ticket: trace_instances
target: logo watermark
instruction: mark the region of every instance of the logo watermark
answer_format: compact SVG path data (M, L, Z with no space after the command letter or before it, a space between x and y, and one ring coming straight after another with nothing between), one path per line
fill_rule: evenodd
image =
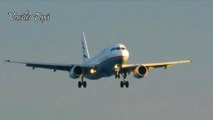
M50 13L46 14L44 14L41 12L35 12L30 14L30 12L28 11L23 12L25 13L19 14L16 12L10 12L8 13L9 17L10 20L13 21L33 21L31 20L35 21L39 21L43 23L46 21L49 21L50 19L50 15L51 15Z

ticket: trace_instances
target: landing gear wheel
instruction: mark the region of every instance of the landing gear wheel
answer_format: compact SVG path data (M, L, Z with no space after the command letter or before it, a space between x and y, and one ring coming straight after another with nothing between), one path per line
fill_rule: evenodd
M129 86L129 82L127 81L121 81L120 83L120 87L123 88L125 86L127 89Z
M125 83L127 89L129 86L129 82L127 81Z
M78 87L81 88L82 84L82 82L80 80L78 83Z
M87 85L86 81L79 81L78 83L78 87L81 88L83 86L85 89L87 86Z
M120 87L123 88L124 84L124 82L122 80L120 83Z
M82 83L84 88L88 87L87 86L87 85L86 81L83 81Z

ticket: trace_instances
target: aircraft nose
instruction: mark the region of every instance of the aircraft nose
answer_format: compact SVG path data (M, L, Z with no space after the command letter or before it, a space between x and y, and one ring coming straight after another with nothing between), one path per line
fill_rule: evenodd
M128 50L123 50L121 54L123 55L121 56L129 57L129 53Z
M126 63L129 57L129 53L128 50L123 50L121 53L123 57L122 58L122 63Z

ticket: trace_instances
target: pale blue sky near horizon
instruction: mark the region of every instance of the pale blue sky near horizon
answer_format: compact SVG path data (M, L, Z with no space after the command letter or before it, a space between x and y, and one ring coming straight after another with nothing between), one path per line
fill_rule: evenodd
M107 120L111 119L124 120L134 119L135 120L181 120L213 120L213 82L212 77L213 71L213 67L212 63L213 59L213 39L213 2L209 1L200 2L196 1L163 1L159 2L155 1L150 2L146 1L123 1L110 2L104 1L100 2L96 1L53 1L37 2L15 1L11 2L1 1L0 8L0 62L0 103L0 119L3 120L52 120L75 119L80 120L84 119L91 120L96 120L100 119ZM77 86L77 80L70 79L67 72L58 71L54 73L52 70L38 69L33 70L22 65L16 64L9 64L2 62L6 59L12 59L22 61L27 61L51 63L82 63L82 53L80 41L82 32L86 34L89 51L92 57L107 46L114 43L124 43L131 54L128 63L139 63L158 62L189 59L193 60L192 64L177 65L166 70L162 69L157 69L150 71L147 77L139 80L134 78L131 73L128 77L130 84L130 88L126 89L119 86L121 80L115 80L114 76L96 81L88 81L88 87L80 90ZM34 20L26 21L10 21L8 13L11 12L23 13L28 10L32 14L36 12L42 12L44 15L50 13L50 20L43 23Z

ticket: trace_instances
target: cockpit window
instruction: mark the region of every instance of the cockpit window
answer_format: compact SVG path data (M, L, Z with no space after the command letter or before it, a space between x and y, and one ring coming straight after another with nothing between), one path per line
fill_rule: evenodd
M118 50L125 50L127 48L121 47L115 47L111 49L111 51Z

